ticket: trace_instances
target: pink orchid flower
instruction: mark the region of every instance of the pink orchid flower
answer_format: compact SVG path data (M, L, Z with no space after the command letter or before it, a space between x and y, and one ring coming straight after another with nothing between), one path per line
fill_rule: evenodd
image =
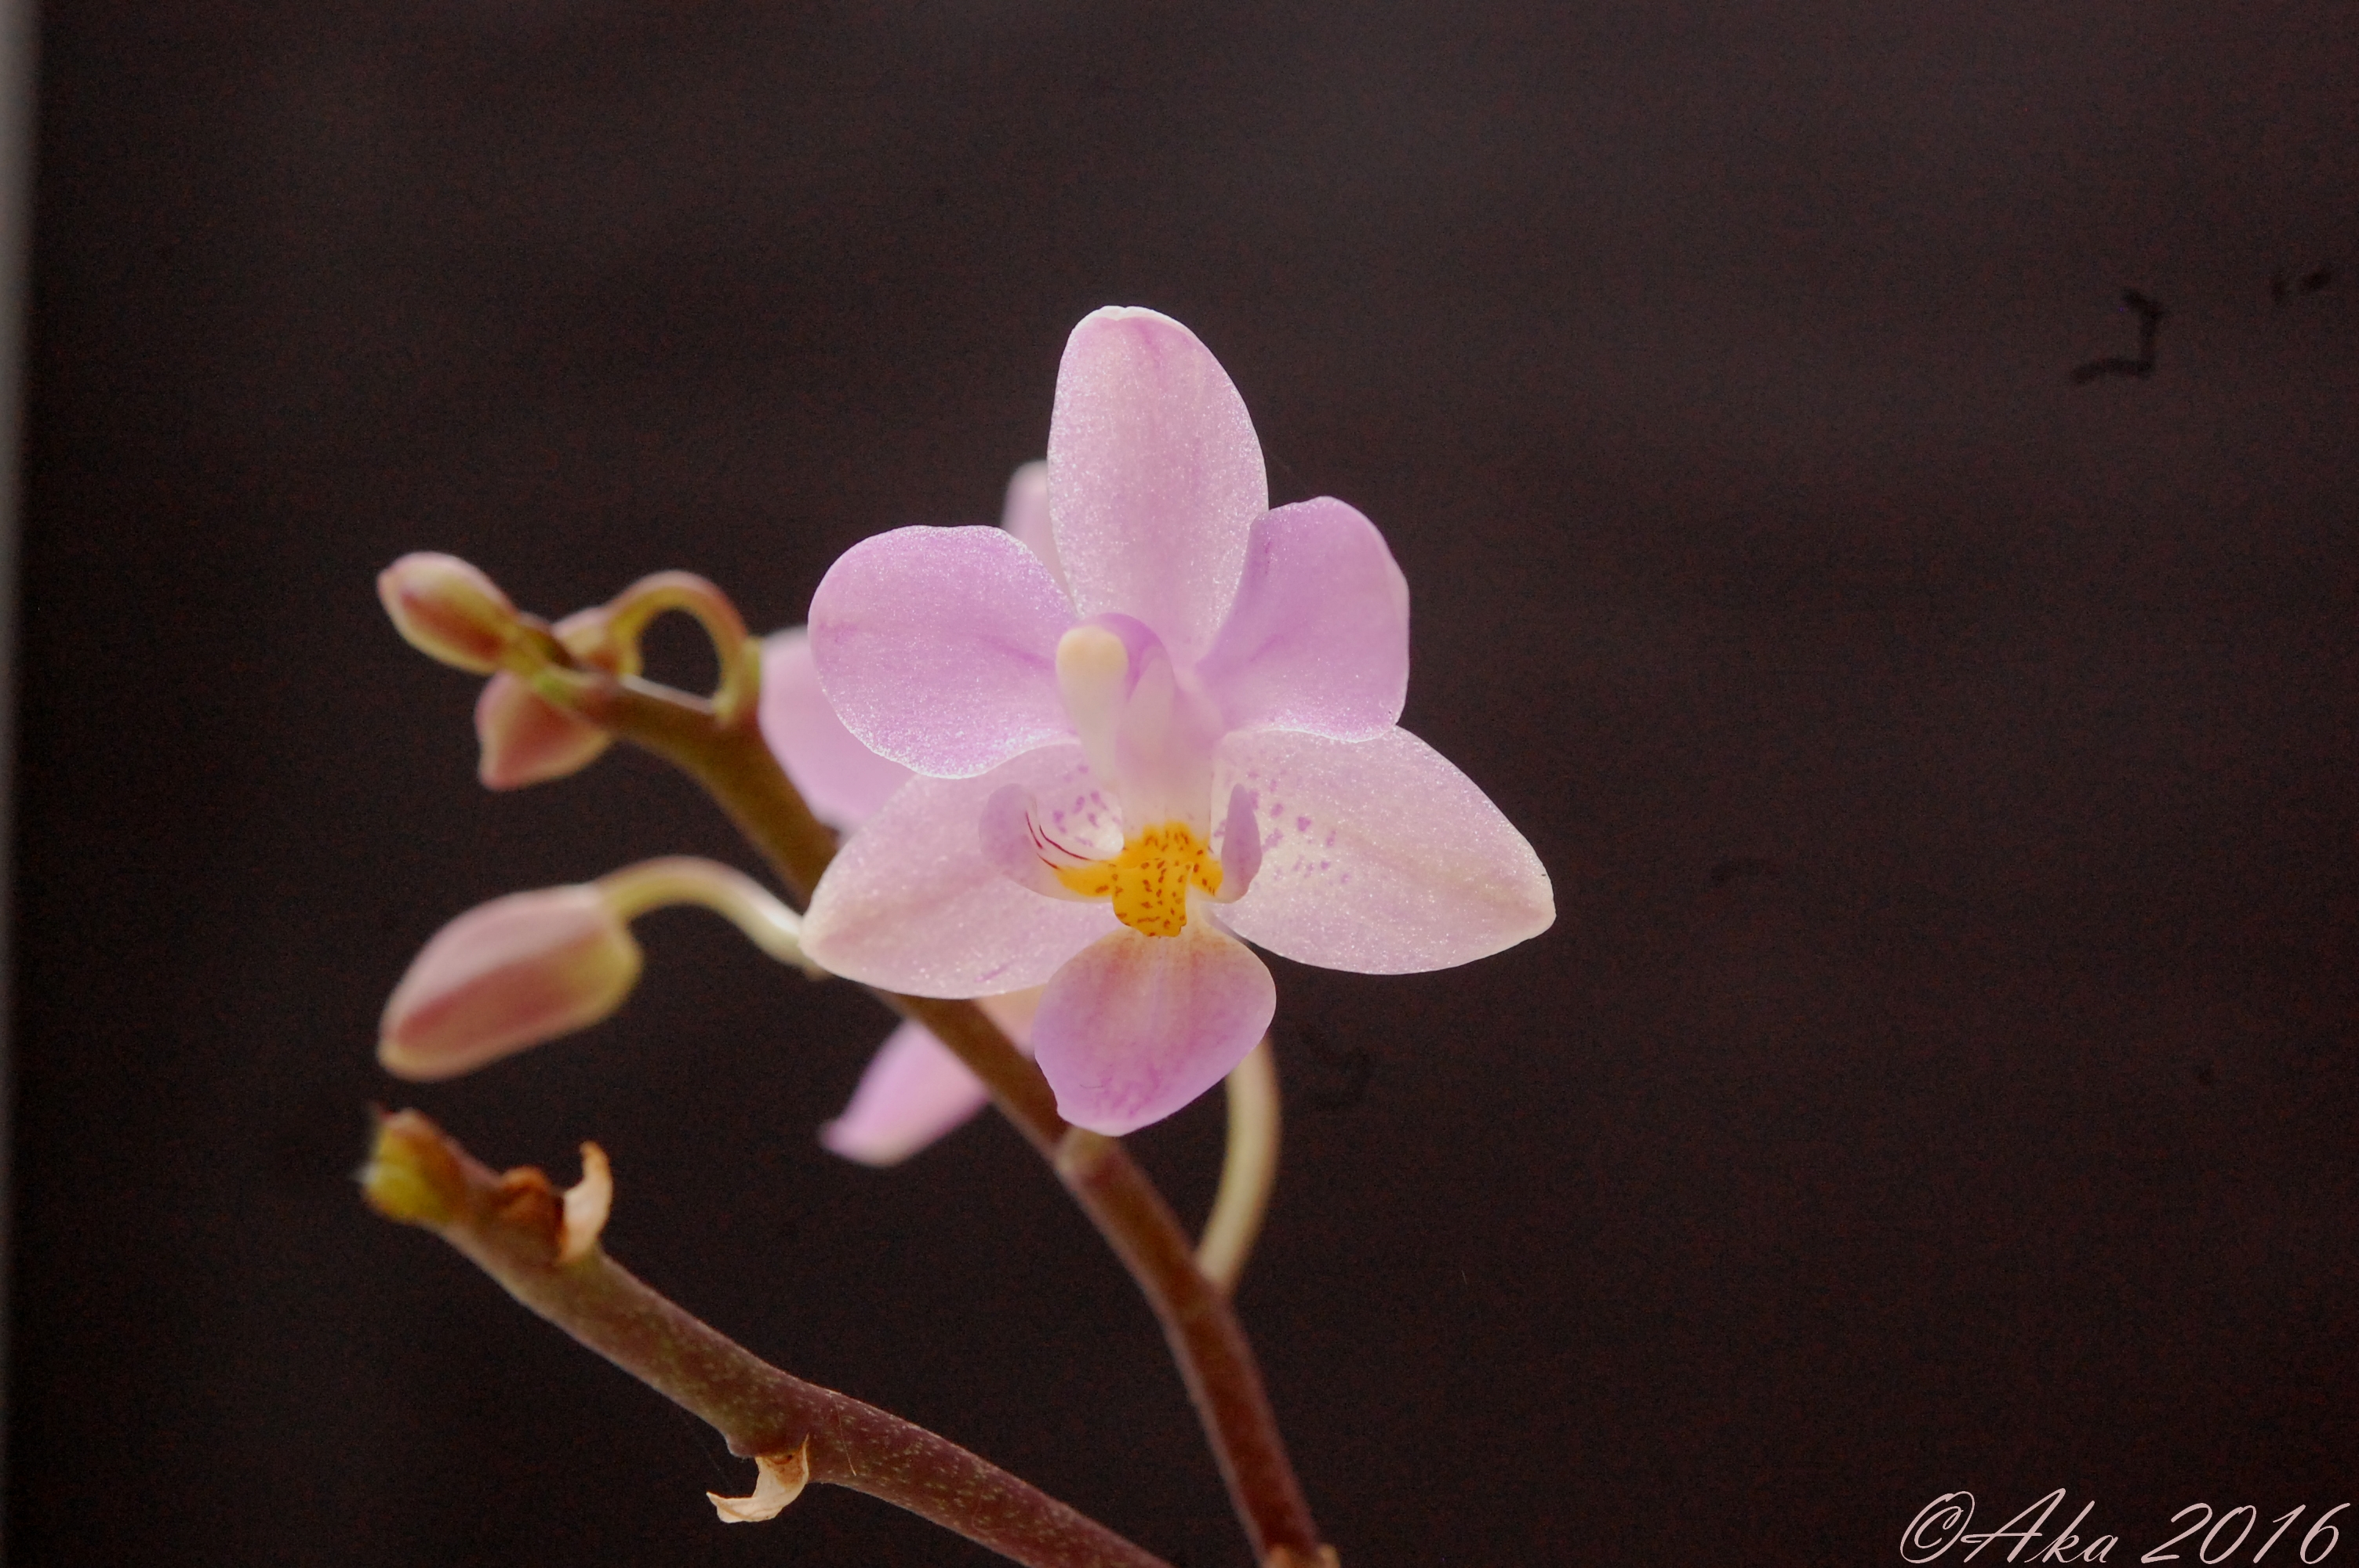
M826 697L854 738L915 773L862 826L817 888L802 933L807 952L832 971L908 994L982 998L1043 985L1030 1043L1069 1121L1114 1135L1162 1119L1219 1082L1266 1031L1276 1007L1273 978L1245 940L1307 964L1368 973L1407 973L1467 963L1538 934L1554 921L1550 882L1528 844L1465 775L1397 724L1408 679L1408 589L1379 533L1356 510L1328 497L1269 510L1262 453L1243 401L1219 363L1186 328L1149 310L1102 309L1076 327L1060 365L1048 444L1049 505L1057 569L1000 529L908 527L864 541L837 561L813 598L810 648Z
M910 770L871 751L843 727L821 688L806 630L796 627L766 639L759 720L766 741L816 816L846 835L859 827L912 775ZM987 1090L951 1052L922 1026L906 1022L891 1033L869 1063L842 1115L821 1129L821 1144L844 1157L878 1167L897 1163L968 1121L988 1102ZM1049 524L1046 464L1034 462L1018 469L1009 483L1001 526L1057 570ZM1038 988L984 999L983 1005L1020 1046L1027 1041L1038 995Z

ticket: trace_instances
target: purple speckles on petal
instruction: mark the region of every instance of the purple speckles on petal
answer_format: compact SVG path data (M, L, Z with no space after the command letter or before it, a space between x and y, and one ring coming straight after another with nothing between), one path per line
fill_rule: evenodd
M1223 914L1236 935L1283 956L1321 966L1372 973L1401 973L1448 967L1493 953L1548 928L1555 914L1548 879L1529 847L1472 783L1416 737L1396 729L1373 741L1345 741L1294 731L1235 732L1223 741L1223 776L1235 777L1256 766L1285 783L1293 806L1315 824L1332 824L1322 833L1272 833L1255 887Z
M1311 827L1311 818L1306 816L1297 817L1296 826L1297 831L1307 834Z

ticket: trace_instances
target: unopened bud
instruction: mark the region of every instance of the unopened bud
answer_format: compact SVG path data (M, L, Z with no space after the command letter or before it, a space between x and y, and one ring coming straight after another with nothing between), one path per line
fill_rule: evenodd
M453 556L422 551L405 556L378 576L378 595L398 632L411 644L438 661L472 673L487 674L495 670L519 627L517 611L506 594L482 570Z
M540 697L516 675L501 670L486 683L474 711L474 723L481 748L478 777L487 789L508 790L567 776L593 762L608 747L612 736L603 729ZM568 617L552 630L560 643L583 663L621 674L621 653L608 644L609 615L602 609L591 609Z
M506 1055L598 1022L616 1010L636 982L644 959L625 922L595 886L567 886L507 895L465 913L440 930L422 949L388 1000L381 1026L379 1062L392 1074L414 1082L458 1076Z

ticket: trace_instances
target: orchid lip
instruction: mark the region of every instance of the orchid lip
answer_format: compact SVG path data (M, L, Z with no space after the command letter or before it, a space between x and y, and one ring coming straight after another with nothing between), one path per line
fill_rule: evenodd
M1187 824L1172 820L1131 835L1120 858L1055 870L1054 874L1064 886L1085 898L1110 898L1116 918L1130 928L1150 936L1175 936L1187 926L1190 903L1196 892L1217 896L1224 879L1221 863Z
M1107 900L1120 923L1148 936L1175 936L1184 930L1199 901L1232 903L1248 889L1261 861L1253 792L1240 787L1233 790L1226 819L1225 855L1215 855L1210 841L1187 822L1171 818L1127 832L1119 849L1076 841L1071 827L1045 819L1037 798L1020 785L1000 789L986 805L979 827L984 857L1012 880L1049 897L1077 901Z

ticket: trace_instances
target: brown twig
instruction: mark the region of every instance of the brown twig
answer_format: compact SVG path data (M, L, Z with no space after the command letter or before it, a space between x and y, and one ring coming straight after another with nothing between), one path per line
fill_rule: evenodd
M734 1454L807 1467L808 1478L864 1492L917 1514L1031 1568L1169 1568L1161 1560L1009 1474L931 1432L838 1392L808 1383L769 1365L645 1285L605 1255L594 1238L603 1201L587 1222L538 1169L491 1173L421 1114L407 1110L383 1119L362 1184L371 1204L390 1217L434 1230L534 1312L720 1431Z
M1070 1127L1057 1113L1053 1091L1038 1070L973 1002L877 992L888 1007L932 1031L984 1084L1000 1108L1045 1158L1127 1268L1158 1319L1258 1561L1283 1551L1314 1563L1324 1549L1280 1437L1249 1342L1222 1292L1198 1270L1189 1240L1160 1195L1118 1141ZM759 733L751 701L728 721L699 699L642 681L593 669L551 667L536 684L587 718L675 763L703 785L804 904L836 850L835 836L811 815ZM749 641L736 657L757 662L759 643Z

